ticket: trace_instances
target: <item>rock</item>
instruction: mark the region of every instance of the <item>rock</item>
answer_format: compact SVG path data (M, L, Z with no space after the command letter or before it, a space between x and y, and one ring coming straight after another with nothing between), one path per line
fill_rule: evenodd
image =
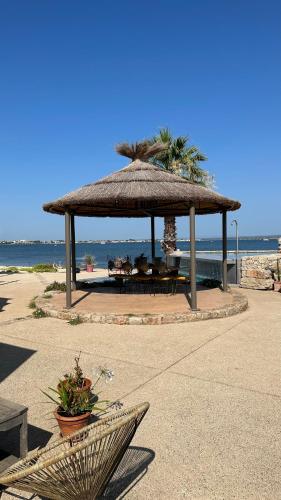
M272 254L270 255L260 255L248 257L243 257L241 260L241 278L240 287L247 288L263 290L272 290L274 281L277 279L277 260L279 263L279 267L281 272L281 254Z

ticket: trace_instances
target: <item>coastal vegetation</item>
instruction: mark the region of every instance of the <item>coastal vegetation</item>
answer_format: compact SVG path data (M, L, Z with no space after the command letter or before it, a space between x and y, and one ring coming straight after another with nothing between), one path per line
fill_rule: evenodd
M39 319L43 318L48 317L48 315L44 310L40 308L36 308L32 314L32 315L35 319Z
M36 300L37 296L36 296L32 298L29 303L28 307L31 309L36 309L37 305L36 307Z
M55 264L45 263L39 263L34 265L30 268L32 270L29 272L57 272L57 268L53 265Z
M59 291L66 292L66 286L65 282L59 283L58 281L54 281L48 285L47 286L44 291L44 293L45 293L52 291Z
M54 264L46 263L38 263L30 267L26 267L10 266L6 268L6 272L10 274L18 273L22 271L25 272L33 273L52 272L57 272L57 268Z
M6 272L10 274L19 273L19 268L15 266L11 266L7 268L6 271Z
M73 326L79 325L80 324L84 322L82 318L80 318L82 317L78 315L74 318L69 320L68 323Z

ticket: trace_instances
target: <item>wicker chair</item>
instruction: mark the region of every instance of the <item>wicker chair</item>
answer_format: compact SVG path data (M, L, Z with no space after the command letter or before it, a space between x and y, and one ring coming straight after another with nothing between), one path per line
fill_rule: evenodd
M149 407L149 403L143 403L134 407L116 412L102 419L67 437L58 440L41 450L37 450L28 454L26 458L18 462L7 470L0 478L0 484L40 495L46 498L61 500L92 500L102 495L128 447L138 427Z

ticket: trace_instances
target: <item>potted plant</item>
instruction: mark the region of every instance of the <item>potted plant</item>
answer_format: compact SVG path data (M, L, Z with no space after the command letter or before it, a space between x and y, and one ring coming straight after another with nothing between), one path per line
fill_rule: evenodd
M97 381L92 386L92 381L88 378L84 377L83 372L80 366L80 355L75 358L75 366L73 372L65 374L63 378L59 380L58 384L56 389L49 387L52 394L42 391L56 406L54 414L59 426L62 437L68 435L88 425L92 411L98 413L107 409L103 405L108 406L109 401L101 401L98 394L96 393L95 388L102 378L106 381L112 380L113 372L105 368L100 367L97 372Z
M87 272L93 272L94 264L95 260L93 256L89 255L86 255L84 259L85 260L86 268Z
M277 259L277 271L276 276L277 274L277 280L274 281L274 291L281 292L281 277L280 266L279 259Z

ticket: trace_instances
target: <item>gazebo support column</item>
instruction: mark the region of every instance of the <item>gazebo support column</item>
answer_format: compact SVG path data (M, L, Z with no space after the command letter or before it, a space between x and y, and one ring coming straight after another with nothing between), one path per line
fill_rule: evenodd
M65 239L66 261L66 307L67 309L71 308L71 217L69 213L65 211Z
M197 310L197 300L196 277L196 250L195 227L195 207L196 206L192 205L189 210L190 228L190 273L191 295L191 307L192 311Z
M154 261L155 255L155 220L154 216L151 216L151 252L152 262Z
M75 215L71 214L71 257L72 277L72 290L76 290L76 254L75 235L75 221L74 216Z
M227 212L225 209L222 213L222 281L223 291L226 292L228 288L227 277Z

